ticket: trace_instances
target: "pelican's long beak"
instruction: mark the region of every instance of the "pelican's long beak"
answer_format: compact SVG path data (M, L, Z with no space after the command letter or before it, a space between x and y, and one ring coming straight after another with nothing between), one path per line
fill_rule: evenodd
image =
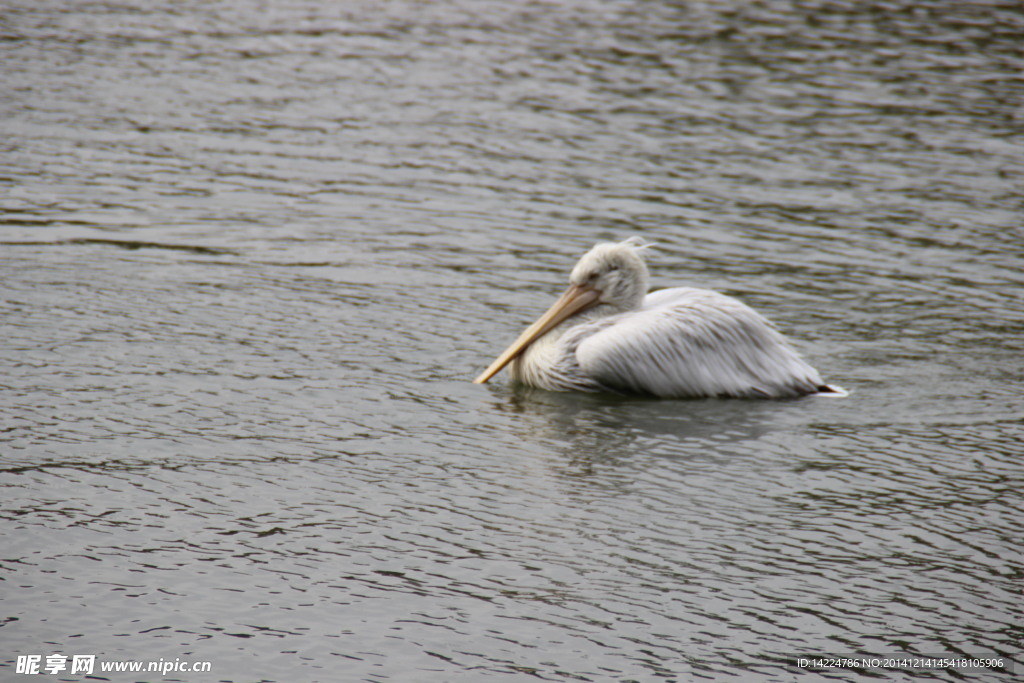
M601 296L599 292L586 286L572 285L545 313L524 331L484 372L475 379L474 383L485 383L524 351L530 344L569 317L595 304Z

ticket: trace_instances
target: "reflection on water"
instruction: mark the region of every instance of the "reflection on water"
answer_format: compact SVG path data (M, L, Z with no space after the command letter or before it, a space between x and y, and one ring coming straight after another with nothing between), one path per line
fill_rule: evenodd
M0 176L0 303L3 319L0 475L7 655L96 654L100 660L210 660L213 680L474 680L493 675L549 680L813 680L870 675L796 669L793 655L892 654L999 655L1020 660L1021 355L1024 350L1021 205L1021 14L1013 4L693 3L581 0L539 5L489 2L74 3L15 0L0 20L4 173ZM769 316L827 378L853 391L846 400L660 401L470 384L496 351L561 290L568 266L594 242L635 234L659 244L650 261L654 286L707 286L737 296ZM910 675L960 681L960 673L938 671ZM1004 680L998 672L970 672L970 680Z
M505 400L494 408L515 413L517 418L513 431L525 440L543 439L561 456L558 460L589 467L593 458L610 459L610 464L631 458L635 452L646 450L662 455L711 463L718 459L734 457L761 436L777 429L784 418L786 401L748 401L714 400L681 402L597 394L587 395L548 392L521 385L513 385Z

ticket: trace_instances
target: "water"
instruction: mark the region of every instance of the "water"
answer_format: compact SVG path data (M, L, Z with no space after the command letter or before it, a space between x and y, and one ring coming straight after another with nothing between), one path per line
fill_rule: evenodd
M8 2L0 14L2 394L4 669L13 681L17 655L96 654L99 661L210 661L211 673L100 674L101 680L274 681L1009 680L1001 671L811 671L794 666L795 655L1001 655L1020 672L1022 662L1022 445L1024 81L1024 15L1016 3L693 3L575 0L547 4L480 2ZM776 321L828 380L852 390L847 400L657 401L540 392L470 381L561 289L574 260L596 241L636 234L660 245L650 264L655 286L707 285L740 297ZM46 680L83 680L65 670Z

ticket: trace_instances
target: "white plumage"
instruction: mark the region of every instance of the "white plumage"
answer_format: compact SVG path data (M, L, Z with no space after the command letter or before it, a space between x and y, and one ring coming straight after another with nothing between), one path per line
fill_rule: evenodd
M751 397L778 398L820 393L843 394L842 390L824 385L815 369L804 361L770 322L738 300L713 291L690 288L671 288L647 294L648 274L642 255L647 245L636 237L620 243L600 243L581 258L570 275L570 289L536 322L532 324L475 382L484 383L509 363L513 379L535 387L557 391L606 391L671 398L719 397Z

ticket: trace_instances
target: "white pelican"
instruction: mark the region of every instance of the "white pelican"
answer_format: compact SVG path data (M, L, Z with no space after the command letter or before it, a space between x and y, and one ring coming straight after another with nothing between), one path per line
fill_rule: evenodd
M670 398L725 397L783 398L812 394L845 394L842 389L825 385L814 368L804 361L770 322L737 299L709 290L681 287L648 293L648 272L642 256L648 245L635 237L619 243L599 243L580 259L569 276L570 286L561 297L484 371L473 381L483 384L511 362L511 378L531 386L554 391L605 391Z

